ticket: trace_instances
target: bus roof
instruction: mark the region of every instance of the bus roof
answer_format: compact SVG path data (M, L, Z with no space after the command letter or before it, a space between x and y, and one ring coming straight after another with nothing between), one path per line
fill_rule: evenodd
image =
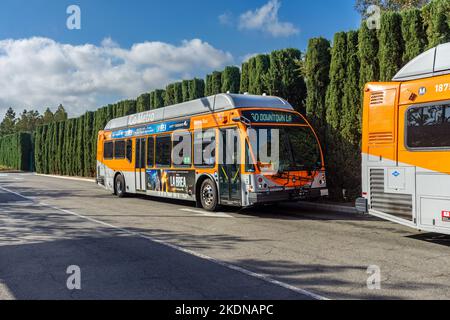
M292 106L285 100L278 97L270 96L265 96L242 94L218 94L216 95L178 104L118 118L109 121L104 130L112 130L147 123L165 121L172 119L199 115L230 110L238 108L270 108L288 110L294 110Z
M447 74L450 74L450 42L448 43L442 44L423 53L415 58L407 64L394 76L393 81L404 81L418 79Z

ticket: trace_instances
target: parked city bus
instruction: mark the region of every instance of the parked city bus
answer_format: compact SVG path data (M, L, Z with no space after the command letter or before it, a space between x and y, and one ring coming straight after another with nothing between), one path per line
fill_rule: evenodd
M120 197L137 193L159 197L195 201L197 206L214 212L221 205L246 207L283 201L294 201L317 198L328 195L323 152L316 133L306 119L286 101L278 97L230 94L220 94L204 98L111 120L98 134L97 157L97 183ZM268 156L278 148L279 157L268 160L259 155L257 148L266 149ZM179 144L189 145L180 153Z
M450 234L450 42L429 50L414 59L398 72L392 82L366 84L364 96L362 154L362 197L356 201L358 210L420 230L445 234Z

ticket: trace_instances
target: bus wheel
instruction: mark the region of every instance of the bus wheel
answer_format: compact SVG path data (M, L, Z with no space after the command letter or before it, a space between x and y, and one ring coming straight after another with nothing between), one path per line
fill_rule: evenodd
M123 198L126 194L126 188L125 181L122 175L120 174L116 176L115 183L115 193L119 198Z
M211 211L215 211L216 210L218 206L218 202L217 189L216 184L210 179L206 179L202 184L200 190L200 199L202 206L205 210Z

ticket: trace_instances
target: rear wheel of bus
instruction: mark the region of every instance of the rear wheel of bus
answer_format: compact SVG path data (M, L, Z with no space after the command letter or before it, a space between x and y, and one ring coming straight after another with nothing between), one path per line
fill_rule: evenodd
M218 206L218 194L216 184L210 179L206 179L202 184L200 190L200 201L202 206L205 210L212 211L216 211L216 210Z
M115 189L115 193L119 198L123 198L126 194L126 190L124 177L120 174L116 176L115 181L115 185L114 183Z

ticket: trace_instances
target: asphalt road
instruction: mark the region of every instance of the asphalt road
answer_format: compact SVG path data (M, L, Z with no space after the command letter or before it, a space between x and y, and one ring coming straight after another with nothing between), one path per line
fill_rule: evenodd
M398 225L362 215L302 210L295 206L281 205L277 208L242 210L225 209L222 213L214 215L195 208L191 203L151 199L146 197L132 197L118 199L93 183L24 174L0 174L0 299L315 299L319 298L344 299L450 299L450 237L433 234L423 234ZM81 290L69 290L66 285L69 275L66 271L73 264L81 269ZM370 290L367 286L367 268L374 265L380 267L381 289Z

